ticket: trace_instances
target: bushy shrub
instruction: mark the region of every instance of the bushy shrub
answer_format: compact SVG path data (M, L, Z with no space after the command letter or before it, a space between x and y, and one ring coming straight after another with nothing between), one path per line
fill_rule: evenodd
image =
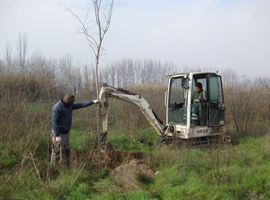
M26 100L29 102L33 102L39 100L49 100L54 98L58 98L59 92L52 78L50 77L49 77L45 79L40 79L38 76L34 75L9 74L8 74L4 76L0 76L0 99L6 101L14 101L14 99L21 100Z
M245 82L238 85L227 87L226 86L224 92L225 96L226 112L226 117L227 127L237 134L241 134L262 135L268 132L270 118L269 117L270 108L269 95L269 91L261 88L251 82Z

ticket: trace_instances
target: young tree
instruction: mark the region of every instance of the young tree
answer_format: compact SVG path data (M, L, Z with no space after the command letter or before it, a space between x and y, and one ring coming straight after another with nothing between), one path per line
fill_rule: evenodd
M17 48L18 58L19 72L23 74L25 74L28 70L26 64L26 58L28 50L28 42L27 35L25 34L19 34L18 39Z
M5 73L6 71L6 67L4 61L3 62L0 58L0 73L1 75Z
M7 69L7 70L9 73L14 72L14 63L12 59L12 49L10 44L7 44L6 47L5 58Z
M88 7L84 17L84 19L67 7L66 8L76 19L80 25L80 32L84 35L90 49L95 57L95 78L96 92L97 100L99 97L99 72L100 56L102 55L103 51L102 47L104 39L110 27L112 14L114 6L114 0L91 0L91 4ZM96 116L97 120L97 134L98 144L99 144L100 139L99 116L99 107L97 107L97 112ZM94 14L94 19L90 17ZM98 145L98 150L100 148Z

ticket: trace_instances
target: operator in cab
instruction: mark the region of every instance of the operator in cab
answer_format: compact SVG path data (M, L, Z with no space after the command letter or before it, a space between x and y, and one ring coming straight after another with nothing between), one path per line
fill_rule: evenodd
M193 95L193 100L191 108L192 120L192 124L197 125L199 125L200 124L199 111L201 103L204 103L205 101L204 92L202 87L202 83L198 82L195 85L195 87Z

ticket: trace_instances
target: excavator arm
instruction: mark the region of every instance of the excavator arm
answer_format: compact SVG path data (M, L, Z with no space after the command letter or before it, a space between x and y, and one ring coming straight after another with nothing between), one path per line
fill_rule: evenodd
M102 135L107 135L108 117L108 102L109 98L119 99L120 100L124 101L129 102L136 105L140 108L140 112L141 111L152 126L160 136L166 136L168 133L168 128L162 121L155 113L151 108L149 104L144 98L139 95L123 89L119 88L115 88L106 84L103 84L100 91L99 98L101 100L100 105L100 113L102 125Z

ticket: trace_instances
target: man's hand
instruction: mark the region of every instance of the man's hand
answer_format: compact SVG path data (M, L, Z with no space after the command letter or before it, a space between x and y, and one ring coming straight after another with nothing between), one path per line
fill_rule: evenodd
M61 137L59 136L52 135L51 140L53 145L54 144L60 144L61 142Z
M97 104L101 101L97 99L96 99L92 101L94 104Z
M199 102L203 103L207 101L203 98L201 98L200 97Z
M60 136L56 136L55 138L55 142L56 144L60 144L61 142L61 137Z

